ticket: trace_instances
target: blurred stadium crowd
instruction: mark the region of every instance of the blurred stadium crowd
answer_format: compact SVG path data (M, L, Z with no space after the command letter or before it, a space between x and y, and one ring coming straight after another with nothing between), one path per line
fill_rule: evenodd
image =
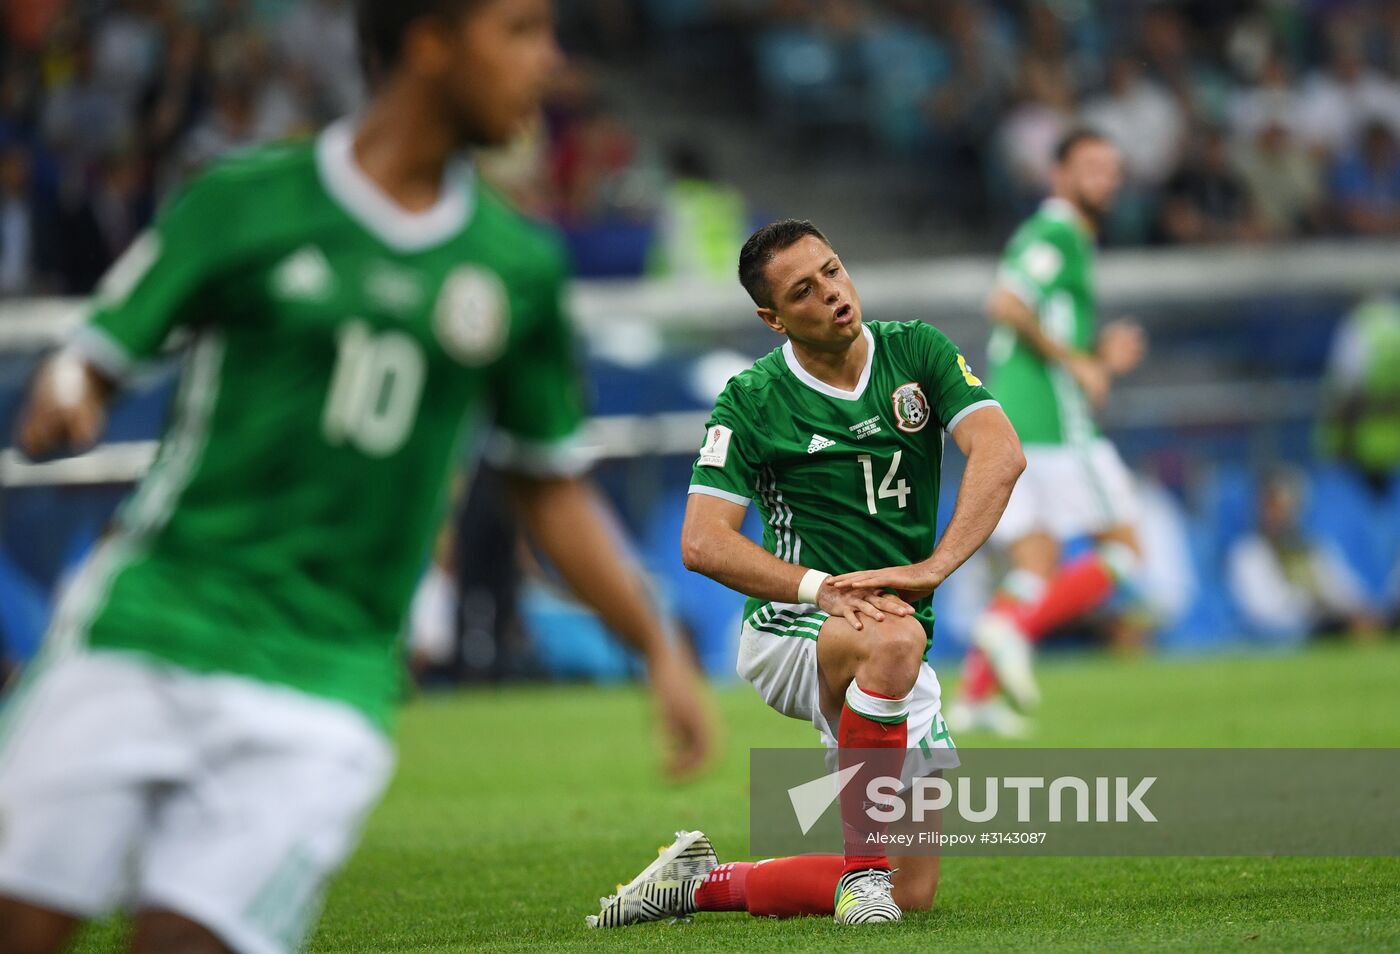
M678 202L727 235L746 226L741 168L733 188L715 186L693 202L681 186L713 180L707 149L666 144L644 111L611 109L597 79L606 74L616 89L660 84L677 103L719 99L753 136L797 148L823 134L918 170L931 202L984 246L1044 193L1051 145L1069 124L1083 120L1111 134L1125 150L1130 183L1106 234L1109 243L1255 241L1305 234L1400 234L1400 4L1375 2L996 0L565 0L559 5L565 43L578 56L562 80L544 128L490 165L501 183L530 208L578 233L577 248L619 240L635 250L580 256L581 272L614 274L666 267L651 246ZM356 106L362 95L349 0L31 0L7 4L0 54L0 295L85 292L175 183L211 158L252 143L301 134ZM610 222L631 224L635 233L589 232Z
M838 192L857 191L856 215L886 226L865 196L902 203L891 169L911 174L942 221L955 225L954 248L992 250L1044 193L1051 145L1071 123L1090 122L1122 144L1130 180L1105 237L1109 244L1249 243L1318 235L1400 235L1400 4L1341 0L987 0L558 0L564 44L572 55L542 123L511 150L481 158L484 171L526 209L563 226L580 275L697 274L731 283L736 252L758 208L837 218ZM1218 404L1261 402L1249 388L1270 383L1307 401L1248 417L1151 415L1119 436L1145 480L1152 531L1160 646L1201 649L1241 635L1282 646L1323 630L1372 637L1400 614L1400 299L1389 281L1362 300L1253 291L1245 298L1145 309L1154 352L1134 383L1166 387L1159 411L1190 390L1229 384ZM0 18L0 298L84 294L150 218L162 197L199 166L238 147L310 132L362 100L351 0L11 0ZM514 532L486 478L459 518L455 558L441 553L415 610L423 667L500 678L548 661L556 675L624 675L631 665L599 628L518 564ZM84 498L37 486L8 492L0 555L0 658L38 639L56 586L105 521L118 495L109 487ZM689 458L653 456L599 467L642 544L643 558L713 674L732 672L735 597L682 568L675 548ZM722 347L752 355L772 346L756 326L750 336L694 329L673 353L659 344L648 358L589 355L596 413L603 416L706 411L714 394L685 384ZM971 566L940 599L941 652L951 652L988 593ZM154 437L168 397L169 386L136 396L114 417L114 441ZM0 412L13 412L31 357L0 355Z
M613 20L613 44L623 43L630 30L651 30L650 45L693 44L696 29L708 30L710 54L740 50L767 117L781 130L861 130L881 150L917 158L928 175L953 184L946 196L974 219L1019 214L1045 191L1052 143L1079 120L1110 134L1125 151L1131 188L1110 231L1110 239L1131 243L1254 240L1320 233L1394 233L1400 224L1400 6L1382 2L1266 2L1255 0L1161 2L1070 0L790 0L649 0L647 21ZM599 1L600 10L627 6Z

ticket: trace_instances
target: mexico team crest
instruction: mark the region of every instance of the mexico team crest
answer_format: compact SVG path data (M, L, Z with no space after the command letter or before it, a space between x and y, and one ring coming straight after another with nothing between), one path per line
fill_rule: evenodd
M919 384L915 382L908 382L897 387L892 394L892 401L897 429L908 433L919 432L927 423L930 416L930 405Z
M484 365L494 360L503 353L508 338L509 308L506 289L498 277L483 269L471 266L463 266L453 271L444 281L435 309L433 321L437 338L449 355L462 364L472 367Z

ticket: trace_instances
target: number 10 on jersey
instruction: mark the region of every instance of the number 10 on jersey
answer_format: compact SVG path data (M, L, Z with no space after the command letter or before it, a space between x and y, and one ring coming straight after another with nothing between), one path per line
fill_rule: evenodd
M419 346L407 335L392 330L376 335L364 321L352 321L341 327L337 340L337 357L322 422L323 432L328 442L334 445L349 443L368 456L385 457L401 449L413 426L425 378L426 362Z
M874 481L874 467L872 455L864 454L857 456L863 472L868 512L873 515L878 513L877 500L896 498L898 509L905 509L907 498L911 491L906 481L901 478L896 481L897 474L902 458L902 450L896 450L886 473L877 490Z

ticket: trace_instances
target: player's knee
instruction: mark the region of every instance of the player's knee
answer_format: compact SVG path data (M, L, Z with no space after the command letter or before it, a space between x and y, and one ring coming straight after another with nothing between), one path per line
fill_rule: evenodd
M916 681L927 643L926 634L918 622L909 618L888 618L885 622L876 624L870 627L872 639L866 645L866 663L868 667L903 685L903 691L907 691Z

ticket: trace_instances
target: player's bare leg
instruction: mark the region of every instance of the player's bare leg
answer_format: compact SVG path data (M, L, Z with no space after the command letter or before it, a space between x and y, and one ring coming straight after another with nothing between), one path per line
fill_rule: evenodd
M836 888L836 921L849 924L870 923L898 920L901 912L894 900L890 861L879 843L869 839L880 832L863 810L868 781L879 776L900 776L907 748L906 723L912 694L927 644L927 635L918 621L910 617L888 617L882 621L870 621L859 631L843 618L830 617L823 624L818 638L817 655L823 713L838 724L838 759L844 767L847 760L862 767L840 795L841 814L846 835L844 872Z
M823 713L832 721L839 717L849 685L854 681L867 691L891 697L904 697L915 686L928 638L917 620L906 617L889 617L883 622L867 621L863 630L856 630L842 618L830 617L822 626L817 648L818 670L821 681Z
M80 923L78 919L63 913L39 907L10 898L0 897L0 952L7 954L56 954L63 949Z
M935 899L940 875L940 856L937 852L929 854L891 856L890 860L895 872L893 877L894 899L903 912L930 910ZM891 827L901 834L910 834L916 838L931 831L935 834L941 832L942 810L936 810L916 821L913 813L912 790L907 790L901 795L905 809L903 819ZM933 773L941 777L943 772Z
M1136 557L1141 557L1141 547L1136 528L1129 524L1120 524L1106 530L1096 536L1097 543L1102 547L1109 544L1116 544L1126 548Z
M1136 532L1131 525L1118 524L1096 535L1096 549L1057 568L1058 546L1044 534L1034 534L1017 541L1012 548L1013 569L1003 590L974 628L974 645L983 652L984 658L970 657L964 697L974 703L987 699L998 683L1021 711L1034 707L1039 698L1031 665L1030 645L1062 625L1105 603L1120 583L1133 577L1141 557ZM950 710L950 722L968 727L975 719L972 711L960 711L961 707ZM1041 580L1040 593L1032 596L1035 580ZM1054 569L1048 578L1041 576L1047 564Z
M135 918L131 951L135 954L233 954L215 935L202 925L174 912L162 910L140 911Z
M891 862L895 869L893 878L894 900L904 912L930 910L935 899L940 875L940 858L937 854L911 856L891 856ZM936 822L934 826L935 832L941 826Z
M1150 628L1144 612L1130 612L1117 615L1109 621L1108 630L1109 647L1116 654L1123 657L1139 656L1147 649L1150 641ZM1131 554L1133 563L1141 562L1142 552L1136 528L1132 525L1122 524L1110 528L1096 537L1100 548L1121 548L1125 554Z
M1016 708L1024 711L1034 708L1040 698L1031 666L1030 639L1017 622L1015 612L1018 607L1038 602L1056 570L1060 557L1060 545L1052 535L1036 531L1017 539L1007 548L1011 567L1001 591L973 629L973 647L968 653L959 703L949 710L950 723L956 728L981 728L1015 736L1024 730L1024 723L995 699L997 687L1003 687Z
M1035 531L1013 542L1008 548L1008 556L1013 570L1031 573L1047 581L1055 572L1059 564L1061 551L1059 543L1052 535Z

